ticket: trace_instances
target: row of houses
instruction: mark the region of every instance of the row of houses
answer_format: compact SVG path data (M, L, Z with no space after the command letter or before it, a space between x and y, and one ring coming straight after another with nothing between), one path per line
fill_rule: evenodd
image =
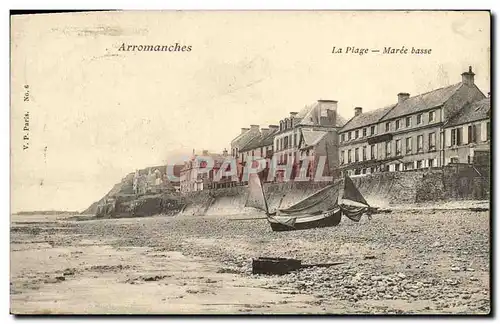
M471 163L477 154L489 153L490 141L490 98L485 96L474 82L474 75L470 66L469 70L463 73L461 82L411 97L408 93L399 93L395 104L363 113L362 107L357 107L353 116L339 132L340 140L340 169L349 175L370 173L384 171L400 171L432 167L440 167L453 163Z
M182 192L198 191L208 188L229 187L245 183L242 173L246 165L256 157L273 158L274 165L267 165L261 174L263 180L280 182L298 177L312 179L320 172L322 176L350 175L411 170L420 168L441 167L453 163L472 163L478 159L489 160L490 140L490 97L484 95L474 82L474 74L471 67L461 75L461 82L414 96L407 93L399 93L393 104L364 112L362 107L354 107L354 117L347 120L338 114L338 102L334 100L319 100L297 112L291 112L277 124L264 127L256 125L241 129L241 133L230 142L231 151L221 154L202 152L216 161L212 173L198 173L200 160L194 154L191 160L186 162L181 172L180 186ZM221 167L225 169L236 168L237 172L231 176L216 179L215 175ZM291 166L291 175L285 176L284 165ZM230 158L235 164L224 164ZM323 170L317 167L324 163Z

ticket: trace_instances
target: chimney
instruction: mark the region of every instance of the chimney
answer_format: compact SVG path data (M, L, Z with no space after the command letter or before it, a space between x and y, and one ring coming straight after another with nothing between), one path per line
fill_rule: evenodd
M401 104L410 97L410 94L408 93L398 93L398 104Z
M270 125L268 126L270 130L270 131L275 132L279 130L279 126L277 125Z
M467 85L470 86L474 85L474 77L476 75L472 72L472 68L470 65L469 68L468 72L465 72L461 74L462 76L462 83Z
M319 109L319 116L320 124L324 126L335 126L336 124L337 103L339 103L335 100L328 100L320 99L319 101L318 99ZM321 118L321 116L325 116L327 118ZM332 110L329 113L328 110Z
M270 134L271 130L268 128L261 128L261 133L262 137L264 137Z
M296 115L299 113L297 112L292 112L288 113L290 114L290 127L292 127L293 128L295 124L294 120Z
M354 115L357 116L361 114L362 114L362 107L355 107L354 110L355 111Z
M253 130L257 130L258 131L260 127L259 125L250 125L250 129Z
M249 130L251 129L247 128L241 128L241 134L243 134Z
M328 109L326 110L327 114L328 124L331 125L336 125L336 111L334 110Z

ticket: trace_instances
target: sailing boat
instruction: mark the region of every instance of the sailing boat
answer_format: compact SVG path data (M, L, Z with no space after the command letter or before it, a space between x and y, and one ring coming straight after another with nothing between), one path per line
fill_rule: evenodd
M248 188L249 192L245 206L256 208L265 212L269 223L273 231L284 231L308 229L313 228L337 226L340 222L343 215L356 222L360 221L362 215L370 211L370 207L362 195L348 176L329 185L285 209L278 209L274 212L270 212L268 204L260 178L257 174L251 174L249 180ZM338 198L343 190L340 204ZM342 189L342 181L344 185Z

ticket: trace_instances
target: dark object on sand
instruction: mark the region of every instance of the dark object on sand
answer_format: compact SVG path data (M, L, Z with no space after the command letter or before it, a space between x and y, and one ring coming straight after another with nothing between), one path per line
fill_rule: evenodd
M328 267L345 263L343 262L328 263L318 264L309 264L305 265L301 263L301 260L288 258L264 257L260 257L256 259L252 259L252 274L259 274L283 275L288 273L294 271L304 268L319 267Z
M279 209L273 212L269 211L268 203L263 188L261 180L257 174L251 174L249 181L249 194L247 199L246 206L257 208L265 212L268 221L273 231L285 231L337 226L340 222L343 215L356 222L359 222L363 214L368 214L370 219L373 210L368 204L362 195L347 175L344 179L342 188L342 180L333 183L289 207L285 209ZM339 197L341 197L341 201L339 204Z
M261 257L252 260L252 274L275 274L282 275L301 268L301 261L296 259L278 258Z
M472 207L468 209L471 211L476 212L488 211L490 209L486 207Z

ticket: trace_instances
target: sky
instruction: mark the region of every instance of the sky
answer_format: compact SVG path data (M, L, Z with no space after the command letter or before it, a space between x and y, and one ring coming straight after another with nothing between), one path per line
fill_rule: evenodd
M13 212L21 210L83 210L106 193L127 174L139 168L167 163L178 163L194 149L220 152L225 148L230 150L230 141L240 133L240 128L255 124L267 126L320 99L338 100L338 113L349 120L357 105L367 111L395 103L399 92L407 92L414 95L459 82L462 74L470 65L476 74L476 84L486 95L490 88L490 19L486 12L269 12L162 12L132 11L12 16L11 34L11 208ZM432 49L431 55L331 54L333 46L382 49L387 46ZM117 51L123 45L169 45L177 43L192 47L191 52L129 52ZM23 141L26 112L29 116L29 149L23 149ZM29 86L29 102L24 101L25 85Z

